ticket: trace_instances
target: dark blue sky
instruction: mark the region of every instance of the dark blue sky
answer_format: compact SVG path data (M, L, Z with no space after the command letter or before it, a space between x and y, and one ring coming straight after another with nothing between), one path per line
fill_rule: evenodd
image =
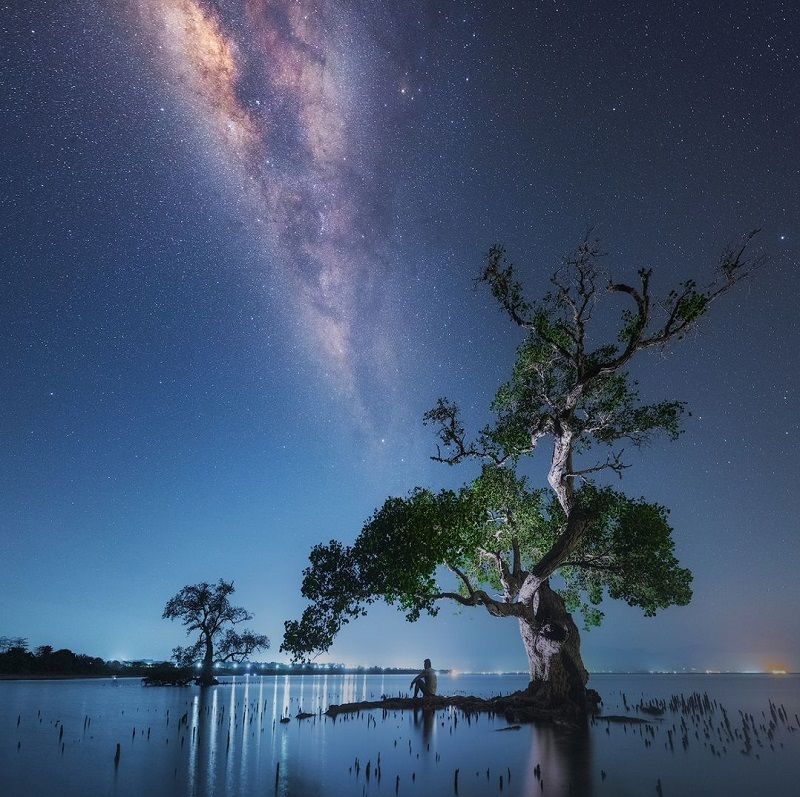
M423 3L149 0L11 4L3 13L0 314L0 632L111 657L166 656L181 632L159 617L165 600L185 583L229 577L277 652L284 619L300 615L300 575L311 545L335 537L349 541L382 499L419 485L456 486L473 473L430 463L433 442L420 417L443 394L459 401L476 426L511 363L519 337L474 280L488 246L503 240L536 294L558 260L594 223L615 278L650 265L662 290L689 276L703 276L724 245L755 226L770 260L760 274L718 304L698 332L666 354L653 353L635 367L646 397L684 399L693 413L677 443L660 442L633 456L623 487L671 506L679 557L695 574L693 603L646 620L630 608L606 603L606 624L583 638L589 669L699 667L753 669L779 665L800 669L798 339L800 200L800 24L796 4L776 2ZM391 609L377 607L343 632L329 658L359 663L405 664L430 656L438 666L487 669L526 667L516 626L465 610L410 625Z

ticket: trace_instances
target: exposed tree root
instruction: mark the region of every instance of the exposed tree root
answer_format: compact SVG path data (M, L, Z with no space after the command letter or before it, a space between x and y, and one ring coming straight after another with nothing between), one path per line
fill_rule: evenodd
M517 692L510 695L486 699L473 696L438 696L422 698L391 697L376 701L366 701L330 706L324 714L334 718L342 714L356 714L362 711L381 710L385 712L399 710L457 708L466 714L487 713L503 716L509 722L514 724L541 721L550 721L562 723L576 723L597 712L601 697L593 690L586 690L586 699L580 704L564 702L558 705L545 704L534 698L526 691Z

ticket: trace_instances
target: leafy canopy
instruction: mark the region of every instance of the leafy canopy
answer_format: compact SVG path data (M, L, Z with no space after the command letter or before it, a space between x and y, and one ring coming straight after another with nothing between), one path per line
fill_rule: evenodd
M400 608L411 622L424 612L435 616L443 598L468 606L483 605L496 616L520 616L515 602L488 594L504 592L502 569L498 567L497 556L515 563L520 581L556 540L564 523L563 511L543 490L530 490L525 479L509 469L486 466L478 478L456 492L417 489L405 498L391 498L367 521L352 547L335 540L313 547L302 583L302 594L311 601L299 621L288 621L282 648L297 658L328 649L343 626L378 599ZM580 494L592 519L581 545L559 569L569 610L581 610L587 624L598 624L603 615L596 609L604 593L642 608L647 616L672 604L687 604L691 597L691 573L677 564L666 508L631 498L609 488L585 488ZM444 592L439 585L442 567L457 574L458 589Z
M311 602L299 621L286 622L283 648L297 659L328 649L341 628L379 598L400 608L412 622L424 612L434 615L444 598L466 606L483 606L490 614L534 620L532 606L538 586L557 575L568 610L582 612L587 627L601 622L600 604L605 594L642 609L647 617L672 604L685 605L691 598L691 573L677 562L667 508L597 483L603 472L621 476L626 466L620 444L640 446L660 433L674 440L680 433L685 404L674 399L645 404L627 366L638 353L682 339L716 300L763 262L747 255L753 232L738 246L724 251L710 285L702 289L690 279L658 300L651 293L652 269L639 269L637 285L603 280L598 244L587 238L550 278L550 288L539 301L529 301L502 246L491 248L481 278L507 315L524 333L510 379L499 388L491 405L493 420L473 437L467 435L456 404L442 397L423 420L435 428L439 443L434 459L452 466L471 459L483 463L480 475L457 491L416 488L406 498L390 498L369 518L351 547L335 541L312 548L301 591ZM546 488L534 489L520 473L520 464L545 442L551 453ZM613 321L613 313L605 313L598 333L592 319L604 296L622 297L629 303L618 318L614 339L604 341L601 334ZM606 451L605 459L581 464L577 460L597 447ZM439 586L443 569L450 570L457 586L447 591Z

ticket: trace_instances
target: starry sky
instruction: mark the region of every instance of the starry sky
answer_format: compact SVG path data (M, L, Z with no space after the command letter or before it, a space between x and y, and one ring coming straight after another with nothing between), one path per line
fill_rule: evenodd
M476 471L431 463L434 440L420 417L443 394L461 403L469 426L483 425L492 393L509 371L520 336L474 281L489 245L505 242L533 295L591 224L608 254L603 264L618 280L651 265L657 291L711 267L724 245L757 226L768 265L717 304L697 332L668 352L651 353L634 366L646 397L684 399L692 412L682 438L632 453L623 488L671 507L679 558L695 572L693 603L650 618L607 601L605 626L584 635L583 656L589 669L800 668L800 497L797 297L800 293L800 17L791 2L483 2L328 0L37 0L2 6L0 260L0 632L112 658L165 657L183 634L160 616L166 599L186 583L228 577L274 646L263 658L277 658L283 620L299 616L301 572L311 545L336 537L350 542L383 498L422 484L435 488L458 486ZM464 609L410 625L394 609L379 606L344 631L326 659L402 666L430 656L438 667L524 670L527 663L515 624ZM530 472L543 481L546 461L536 458Z

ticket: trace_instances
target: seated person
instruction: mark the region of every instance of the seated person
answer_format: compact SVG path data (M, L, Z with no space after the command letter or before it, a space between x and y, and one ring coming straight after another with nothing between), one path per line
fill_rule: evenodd
M412 680L410 686L414 688L413 698L417 698L420 693L425 697L435 696L437 687L437 676L432 667L430 659L424 659L424 670Z

